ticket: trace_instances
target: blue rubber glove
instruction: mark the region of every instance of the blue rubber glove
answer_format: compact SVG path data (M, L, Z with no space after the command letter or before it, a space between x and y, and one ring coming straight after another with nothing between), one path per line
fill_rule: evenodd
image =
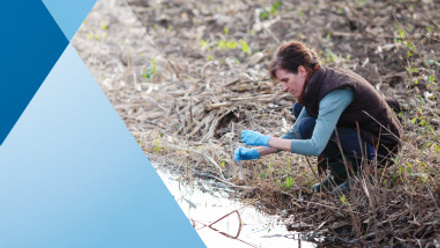
M246 145L259 146L267 146L269 147L268 143L271 137L272 136L267 135L264 135L254 131L250 130L243 130L241 136L243 144L244 142Z
M257 150L254 148L251 149L239 146L239 147L236 148L234 152L234 157L237 162L239 162L242 160L246 160L257 159L259 158L259 154Z

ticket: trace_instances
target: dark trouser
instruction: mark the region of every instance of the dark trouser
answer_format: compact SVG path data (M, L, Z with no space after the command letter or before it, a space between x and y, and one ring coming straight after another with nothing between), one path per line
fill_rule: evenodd
M375 155L373 146L363 140L355 129L343 127L336 127L336 129L331 136L325 148L321 154L323 161L320 162L318 168L322 166L326 167L330 170L330 174L320 183L313 186L312 188L314 192L326 191L334 187L333 193L340 194L346 191L350 190L351 181L350 176L356 175L364 162L373 159ZM316 119L311 117L304 117L297 124L297 138L302 139L310 139L312 136L314 128L316 123ZM297 119L303 107L303 106L297 103L293 107L293 113Z

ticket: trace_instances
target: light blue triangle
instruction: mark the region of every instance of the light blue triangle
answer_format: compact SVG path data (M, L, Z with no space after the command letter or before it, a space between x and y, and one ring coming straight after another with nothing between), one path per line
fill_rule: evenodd
M87 69L73 47L69 45L42 85L0 149L0 247L39 247L50 248L79 247L83 248L92 247L143 247L204 247L203 243L120 118Z
M85 19L89 13L96 2L96 0L42 0L42 1L53 17L70 42L73 37L77 31L81 24Z

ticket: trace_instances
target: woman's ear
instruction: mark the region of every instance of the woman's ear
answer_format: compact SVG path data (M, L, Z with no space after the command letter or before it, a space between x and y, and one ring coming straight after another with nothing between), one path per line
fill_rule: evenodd
M300 65L298 68L298 72L301 77L306 78L308 73L307 72L307 71L303 65Z

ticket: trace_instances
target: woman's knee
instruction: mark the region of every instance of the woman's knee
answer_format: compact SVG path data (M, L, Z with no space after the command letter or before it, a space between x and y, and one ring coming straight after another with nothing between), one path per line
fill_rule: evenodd
M304 107L300 104L296 102L293 107L293 110L292 111L296 119L297 118L298 118L299 115L303 108Z
M363 140L362 137L359 141L359 135L357 131L353 129L347 128L338 127L336 130L338 134L334 132L331 137L327 145L322 154L325 157L332 158L336 157L341 156L341 148L343 154L347 156L353 157L370 159L371 158L370 154L375 152L370 150L371 145Z
M309 117L305 117L300 120L297 126L297 130L299 138L302 139L311 139L316 122L317 121L313 118Z

